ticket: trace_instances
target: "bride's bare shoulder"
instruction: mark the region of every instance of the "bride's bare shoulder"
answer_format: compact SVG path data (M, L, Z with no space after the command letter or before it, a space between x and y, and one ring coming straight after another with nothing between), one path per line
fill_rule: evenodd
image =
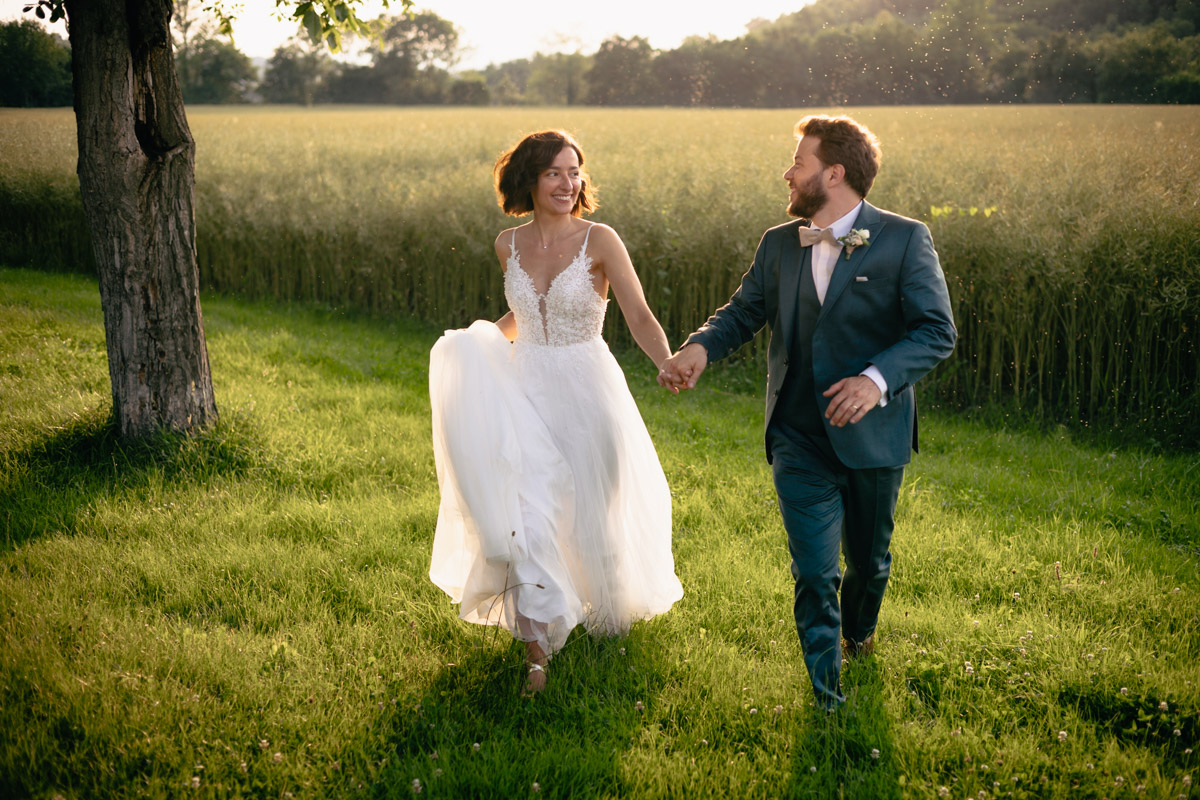
M508 258L512 251L512 246L514 242L514 236L518 226L503 230L498 234L495 240L494 245L495 252L502 266L506 265Z

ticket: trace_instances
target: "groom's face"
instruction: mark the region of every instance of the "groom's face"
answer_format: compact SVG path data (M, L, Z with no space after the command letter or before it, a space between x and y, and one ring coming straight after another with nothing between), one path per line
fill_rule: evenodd
M800 139L796 148L793 163L783 176L790 189L788 214L809 220L828 202L828 196L825 186L826 165L815 155L821 140L806 136Z

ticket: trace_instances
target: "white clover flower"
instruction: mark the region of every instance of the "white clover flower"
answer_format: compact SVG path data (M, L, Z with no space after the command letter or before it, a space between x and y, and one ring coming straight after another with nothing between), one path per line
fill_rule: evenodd
M816 773L818 768L814 765L809 768L810 773Z
M1067 740L1068 736L1067 732L1064 730L1060 730L1058 733L1058 742L1064 742Z
M273 759L274 763L281 763L283 759L282 752L277 752L273 754Z
M476 742L477 743L473 743L472 748L473 752L479 752L481 748L481 747L480 743Z
M880 758L880 752L877 748L873 748L870 753L872 759L877 760Z
M1159 705L1159 710L1164 711L1168 711L1169 707L1167 701L1162 701Z
M635 702L635 711L642 712L644 708L643 704L640 700Z
M749 711L750 714L753 715L757 714L757 708L751 708Z
M1127 687L1121 687L1119 691L1121 695L1128 695L1129 691Z
M532 782L531 790L535 793L536 793L540 792L540 787L539 783L535 782L533 784Z
M951 791L945 786L940 786L938 790L938 797L948 797Z
M191 788L196 789L200 788L201 781L199 776L193 776L191 780Z
M419 779L414 779L412 782L412 792L417 794L421 793L423 787Z

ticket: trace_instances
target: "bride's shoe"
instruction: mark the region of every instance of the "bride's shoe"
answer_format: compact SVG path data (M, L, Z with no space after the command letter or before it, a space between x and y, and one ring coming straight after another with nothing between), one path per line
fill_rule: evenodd
M528 671L526 680L522 695L527 697L542 692L545 688L547 678L545 669L542 665L535 662L526 662Z

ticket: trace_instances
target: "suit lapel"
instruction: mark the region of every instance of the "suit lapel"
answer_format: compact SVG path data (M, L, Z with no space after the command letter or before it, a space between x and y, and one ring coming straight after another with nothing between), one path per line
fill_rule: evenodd
M797 227L791 231L791 235L784 236L780 250L779 277L779 323L783 332L786 349L790 351L794 334L794 320L796 309L798 287L803 264L800 252Z
M839 254L827 289L819 319L825 317L856 274L869 247L856 247L847 260L845 253ZM865 229L870 232L869 241L875 244L878 240L878 233L884 227L877 208L864 201L859 214L851 228Z

